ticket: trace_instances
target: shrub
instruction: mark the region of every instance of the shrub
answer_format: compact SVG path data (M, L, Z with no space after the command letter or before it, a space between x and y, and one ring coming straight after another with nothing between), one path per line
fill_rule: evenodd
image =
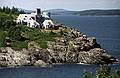
M20 50L24 48L28 48L28 41L27 40L25 41L15 41L11 42L11 47L16 50Z
M5 45L5 41L6 33L4 31L0 30L0 47L4 47Z
M112 69L107 65L101 65L100 68L99 67L96 71L96 78L120 78L120 69ZM87 71L86 70L83 74L83 78L93 78L94 76L91 72Z
M96 72L96 78L109 78L110 77L111 69L109 66L105 65L101 65L100 67Z
M20 27L14 26L16 27L11 26L8 31L8 37L9 37L14 40L20 40L21 38L21 32Z
M93 78L92 72L89 72L85 70L83 74L83 78Z

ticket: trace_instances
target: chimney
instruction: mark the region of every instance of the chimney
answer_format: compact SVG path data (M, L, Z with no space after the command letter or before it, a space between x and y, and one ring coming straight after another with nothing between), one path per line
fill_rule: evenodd
M51 18L51 13L49 11L48 14L49 18Z
M36 11L37 15L41 15L41 9L39 8L38 7Z

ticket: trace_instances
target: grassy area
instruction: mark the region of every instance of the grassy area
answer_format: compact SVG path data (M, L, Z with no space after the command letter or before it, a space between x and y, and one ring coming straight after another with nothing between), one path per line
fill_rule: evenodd
M0 31L0 47L4 47L5 43L5 37L9 37L11 40L11 42L10 43L12 48L18 50L22 49L23 48L28 48L28 43L33 41L37 43L39 46L39 47L43 48L47 48L47 42L49 41L53 41L55 37L59 37L60 35L58 33L54 33L51 29L48 33L48 30L47 32L44 30L37 29L33 28L29 28L29 27L22 25L18 25L20 26L16 26L16 27L11 29L11 28L7 31L2 31L4 30Z
M11 47L16 50L20 50L24 48L27 48L28 46L28 41L27 40L25 41L15 41L11 42Z
M52 41L56 38L54 37L58 37L61 36L57 33L54 33L52 30L48 31L34 28L30 28L26 26L22 25L18 25L15 27L10 28L8 31L0 31L0 40L1 44L0 42L0 47L3 47L5 44L5 37L9 37L11 41L10 44L11 47L16 50L20 50L24 48L28 48L28 43L33 41L38 44L38 46L42 48L46 48L48 47L47 44L48 41Z
M21 27L21 32L24 34L22 36L26 38L28 41L29 42L34 41L39 44L40 47L43 48L47 48L47 42L50 41L54 40L54 38L60 36L59 34L55 33L51 30L49 32L47 31L46 33L46 30L43 30L34 28L30 28L26 26L18 26Z
M4 47L5 46L4 42L5 44L5 39L6 35L5 31L0 30L0 47Z

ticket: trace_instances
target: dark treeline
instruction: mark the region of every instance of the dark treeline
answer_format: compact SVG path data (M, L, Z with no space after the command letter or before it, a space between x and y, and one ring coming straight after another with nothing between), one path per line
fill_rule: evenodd
M20 12L17 8L13 7L12 8L6 7L0 7L0 29L5 30L9 29L11 26L15 26L16 25L14 20L15 20L17 16Z
M25 13L25 12L21 10L17 10L19 9L14 7L14 6L11 8L10 9L7 5L6 7L4 6L2 7L0 7L0 29L4 30L8 30L9 28L13 26L14 28L16 25L16 24L15 20L19 14Z
M26 13L22 10L18 10L20 9L14 7L14 6L11 8L10 9L7 5L7 7L3 6L4 7L0 7L0 12L3 12L7 14L15 14L16 15Z

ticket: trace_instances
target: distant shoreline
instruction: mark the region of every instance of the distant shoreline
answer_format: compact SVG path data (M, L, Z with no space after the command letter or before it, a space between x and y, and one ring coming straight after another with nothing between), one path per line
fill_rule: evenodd
M65 14L54 14L51 16L83 16L90 17L88 16L99 17L110 17L108 16L116 17L120 17L120 15L77 15L67 14L69 15Z

